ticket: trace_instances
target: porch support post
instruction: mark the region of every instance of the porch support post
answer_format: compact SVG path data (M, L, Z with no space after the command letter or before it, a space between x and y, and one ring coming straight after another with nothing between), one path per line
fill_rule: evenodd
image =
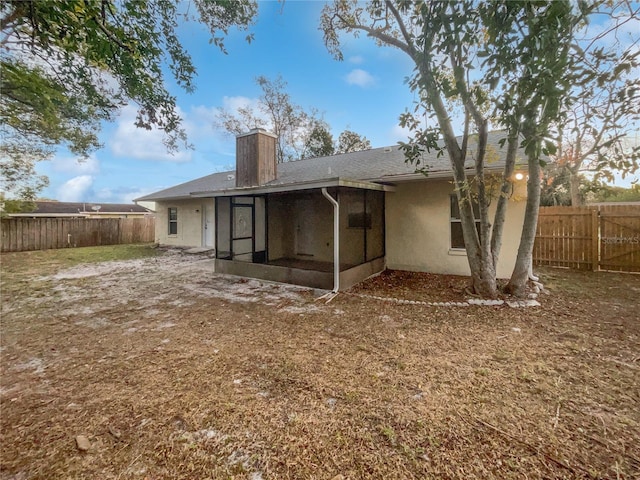
M334 287L333 292L338 294L339 288L340 267L339 254L339 215L339 204L327 191L326 187L323 187L321 191L324 197L328 199L332 203L334 212Z

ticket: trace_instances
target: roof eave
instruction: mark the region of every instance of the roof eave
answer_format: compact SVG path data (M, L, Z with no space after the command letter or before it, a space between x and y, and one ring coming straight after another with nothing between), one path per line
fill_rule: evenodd
M169 196L165 197L155 196L151 197L147 196L134 199L133 202L137 203L138 202L154 202L163 201L184 200L188 200L194 197L187 195L179 195L177 196Z
M394 187L389 185L383 185L366 181L354 180L335 177L335 178L318 181L313 181L284 184L249 187L242 187L238 188L191 193L191 198L199 198L216 196L219 197L245 195L256 195L272 193L278 193L334 187L343 187L381 191L395 191Z
M453 178L453 170L441 170L439 171L431 171L426 174L415 172L400 174L383 175L379 177L367 178L366 181L371 182L392 182L396 183L420 180L440 179L449 178ZM485 167L485 172L492 173L502 173L504 169L503 165ZM475 175L475 167L469 167L465 168L465 175Z

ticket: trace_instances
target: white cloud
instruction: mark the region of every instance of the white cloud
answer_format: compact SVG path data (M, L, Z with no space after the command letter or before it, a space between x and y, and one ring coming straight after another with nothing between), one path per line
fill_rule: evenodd
M117 123L117 127L113 137L110 143L111 149L116 156L124 157L141 160L176 162L177 163L190 161L192 157L192 151L185 149L180 150L172 155L167 150L163 142L165 133L155 127L150 130L135 127L136 109L133 105L127 105L122 111ZM178 113L183 119L185 114L178 108Z
M348 84L352 85L356 85L362 87L367 87L373 85L375 81L374 77L366 71L361 69L354 69L346 76L346 80Z
M215 123L217 119L217 115L219 110L215 107L208 107L203 105L199 105L191 108L184 121L184 125L189 141L194 144L203 143L211 143L224 137L223 132L216 128Z
M134 199L141 197L154 192L157 190L149 189L143 189L138 188L134 189L129 189L125 191L118 192L117 203L134 203Z
M243 116L238 113L240 109L247 109L257 119L259 124L269 131L271 128L271 121L267 115L260 108L260 100L257 98L250 98L242 96L236 96L232 97L224 96L222 103L222 109L230 113L235 116L241 117ZM216 128L217 133L228 138L230 134L221 128ZM213 108L211 111L215 118L220 110Z
M72 202L87 201L92 192L93 178L91 175L82 175L73 178L64 183L58 190L57 198L61 201Z
M260 100L256 98L250 98L241 96L231 97L224 96L223 99L223 109L235 114L242 108L250 110L262 123L268 126L270 122L269 118L260 108Z
M134 199L160 190L163 187L157 188L144 188L124 186L118 186L111 188L102 188L95 193L94 196L97 200L109 203L133 203Z
M97 174L100 170L100 163L96 156L92 153L88 158L83 160L76 157L57 157L52 160L52 168L55 172L78 174Z
M356 56L352 56L347 60L351 63L356 64L360 64L364 63L364 59L363 57L359 55L354 55Z
M223 99L223 107L228 110L235 112L240 108L245 108L249 107L254 110L257 110L257 108L259 101L257 98L250 98L242 96L236 96L232 97L224 96Z
M412 133L410 129L406 127L403 127L399 125L395 125L390 132L390 136L393 141L404 141L406 142L408 138Z

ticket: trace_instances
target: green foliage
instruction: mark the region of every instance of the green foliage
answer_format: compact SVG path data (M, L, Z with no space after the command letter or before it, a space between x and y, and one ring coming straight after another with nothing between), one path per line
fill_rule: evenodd
M580 190L585 199L585 203L616 202L640 202L640 185L635 184L628 188L609 185L597 179L588 180L586 179L582 182Z
M634 184L629 188L614 186L606 183L596 176L589 177L584 174L573 174L569 165L555 162L551 162L543 170L540 206L569 206L574 204L577 195L579 205L604 202L640 202L640 185Z
M3 138L0 155L3 176L10 175L1 188L21 198L31 198L44 184L43 179L34 179L34 162L50 158L57 146L63 145L76 155L84 157L99 146L97 134L102 121L111 120L123 105L131 101L138 105L136 126L147 129L155 127L165 131L165 143L170 152L187 141L176 107L175 98L166 89L163 67L166 63L177 84L188 92L194 89L195 69L175 33L179 20L200 20L209 26L213 43L224 51L223 37L232 26L248 28L258 8L254 0L229 1L195 0L184 13L182 6L170 0L140 1L79 0L59 1L37 0L7 0L0 5L1 42L0 134Z
M20 200L10 199L0 199L0 216L3 217L10 213L26 213L34 211L36 208L36 204L31 201Z
M547 164L543 170L540 202L540 206L566 206L571 205L570 182L570 173L566 166L554 162Z
M336 153L346 153L366 150L371 149L371 143L366 137L362 136L355 132L347 129L340 134L338 140L338 144L336 148Z
M305 150L303 154L304 158L328 156L335 154L335 148L333 142L333 137L326 123L322 122L317 124L312 130L306 141Z
M602 15L608 17L604 28L584 28L578 34L571 53L573 66L567 76L572 78L571 101L566 107L565 118L558 129L558 150L554 160L565 165L571 176L571 200L573 204L581 204L578 178L582 172L589 172L597 179L612 180L615 171L625 176L636 172L640 165L640 147L637 137L640 126L640 78L637 74L640 64L640 51L637 47L640 37L640 6L622 0L611 2L595 2L592 15Z

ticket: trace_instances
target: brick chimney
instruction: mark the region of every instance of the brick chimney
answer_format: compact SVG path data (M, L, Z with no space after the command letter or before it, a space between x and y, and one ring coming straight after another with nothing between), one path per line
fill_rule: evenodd
M237 135L236 140L236 187L246 187L263 185L275 179L276 175L276 135L270 133L263 129L252 129L248 134Z

